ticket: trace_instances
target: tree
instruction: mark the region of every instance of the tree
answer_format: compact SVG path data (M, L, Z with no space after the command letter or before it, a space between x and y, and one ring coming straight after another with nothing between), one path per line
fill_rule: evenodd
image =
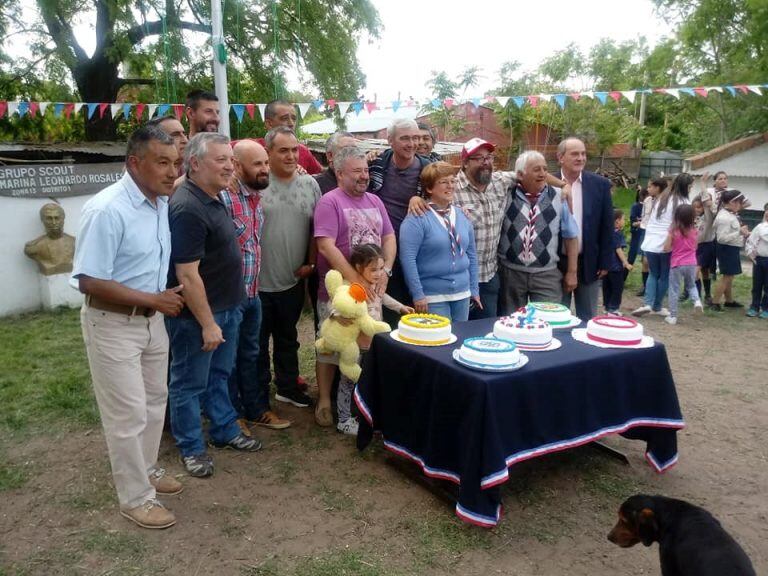
M191 83L211 87L210 39L199 35L197 45L190 41L190 31L210 35L210 3L205 0L138 0L36 0L37 18L26 22L21 13L22 6L28 9L26 0L3 0L0 29L27 40L28 54L12 63L8 57L0 58L0 69L25 84L45 70L60 70L77 90L78 96L84 102L115 102L122 91L135 86L154 87L155 99L178 97L178 89ZM225 3L223 18L229 70L250 80L255 92L270 99L281 95L284 89L284 70L291 66L305 71L320 94L332 94L338 98L353 97L364 82L364 77L354 56L361 32L377 37L380 27L379 15L369 0L260 0L253 2L234 0ZM102 139L115 137L115 124L108 116L101 120L95 116L86 126L87 139ZM92 55L85 50L88 43L74 23L91 18L94 23L89 40L95 47Z

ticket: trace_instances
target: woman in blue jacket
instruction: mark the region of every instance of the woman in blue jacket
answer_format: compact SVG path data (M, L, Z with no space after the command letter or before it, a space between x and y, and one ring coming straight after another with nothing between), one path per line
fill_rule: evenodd
M470 299L481 308L478 287L477 263L473 227L460 208L452 206L456 168L445 162L435 162L425 167L420 175L428 206L427 212L421 216L408 215L401 225L399 239L400 260L407 285L412 297L416 311L438 314L449 318L454 322L468 320Z

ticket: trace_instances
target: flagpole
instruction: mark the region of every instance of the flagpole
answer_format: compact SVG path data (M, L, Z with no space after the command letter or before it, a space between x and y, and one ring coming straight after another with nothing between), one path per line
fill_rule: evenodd
M215 92L218 98L220 107L220 116L219 133L230 136L229 111L227 88L226 60L227 58L226 48L224 40L221 4L220 0L211 0L212 37L213 65Z

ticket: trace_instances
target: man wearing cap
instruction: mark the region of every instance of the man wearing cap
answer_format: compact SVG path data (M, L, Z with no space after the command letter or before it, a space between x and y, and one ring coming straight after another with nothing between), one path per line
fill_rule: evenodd
M500 286L498 271L498 249L504 212L510 189L514 190L516 183L516 175L512 171L493 171L495 145L479 138L473 138L466 142L461 151L462 169L457 175L457 184L454 196L454 202L463 209L474 228L477 255L480 297L483 308L473 307L470 311L470 319L493 317L497 316L497 308ZM564 184L552 175L548 175L547 183L560 187Z
M611 260L613 249L612 237L613 231L613 210L610 181L599 175L584 170L587 158L585 145L580 139L572 137L564 139L558 146L557 156L561 169L562 178L571 185L572 208L573 216L578 226L578 284L573 293L576 315L585 322L597 315L597 303L602 279L607 273ZM572 298L570 293L564 293L563 304L570 307ZM565 270L569 265L567 253L560 263L561 270Z

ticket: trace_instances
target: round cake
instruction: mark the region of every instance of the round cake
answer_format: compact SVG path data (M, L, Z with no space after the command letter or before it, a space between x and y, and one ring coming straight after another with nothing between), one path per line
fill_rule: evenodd
M452 335L451 324L449 318L434 314L408 314L401 317L398 327L398 336L401 341L409 343L426 346L436 346L449 343Z
M493 336L500 339L513 341L520 349L533 351L546 349L552 344L553 336L552 328L548 322L534 317L532 310L527 313L516 312L509 316L499 318L493 325Z
M496 369L513 368L521 362L521 355L514 342L492 338L475 337L465 339L458 353L459 358L463 363L473 367L489 369Z
M643 327L638 322L630 318L604 315L595 317L587 322L586 337L590 340L614 346L634 346L639 344L643 341L644 332Z
M569 326L572 321L572 317L570 309L562 304L550 302L532 302L518 311L527 314L533 309L535 318L542 320L548 323L554 328Z

